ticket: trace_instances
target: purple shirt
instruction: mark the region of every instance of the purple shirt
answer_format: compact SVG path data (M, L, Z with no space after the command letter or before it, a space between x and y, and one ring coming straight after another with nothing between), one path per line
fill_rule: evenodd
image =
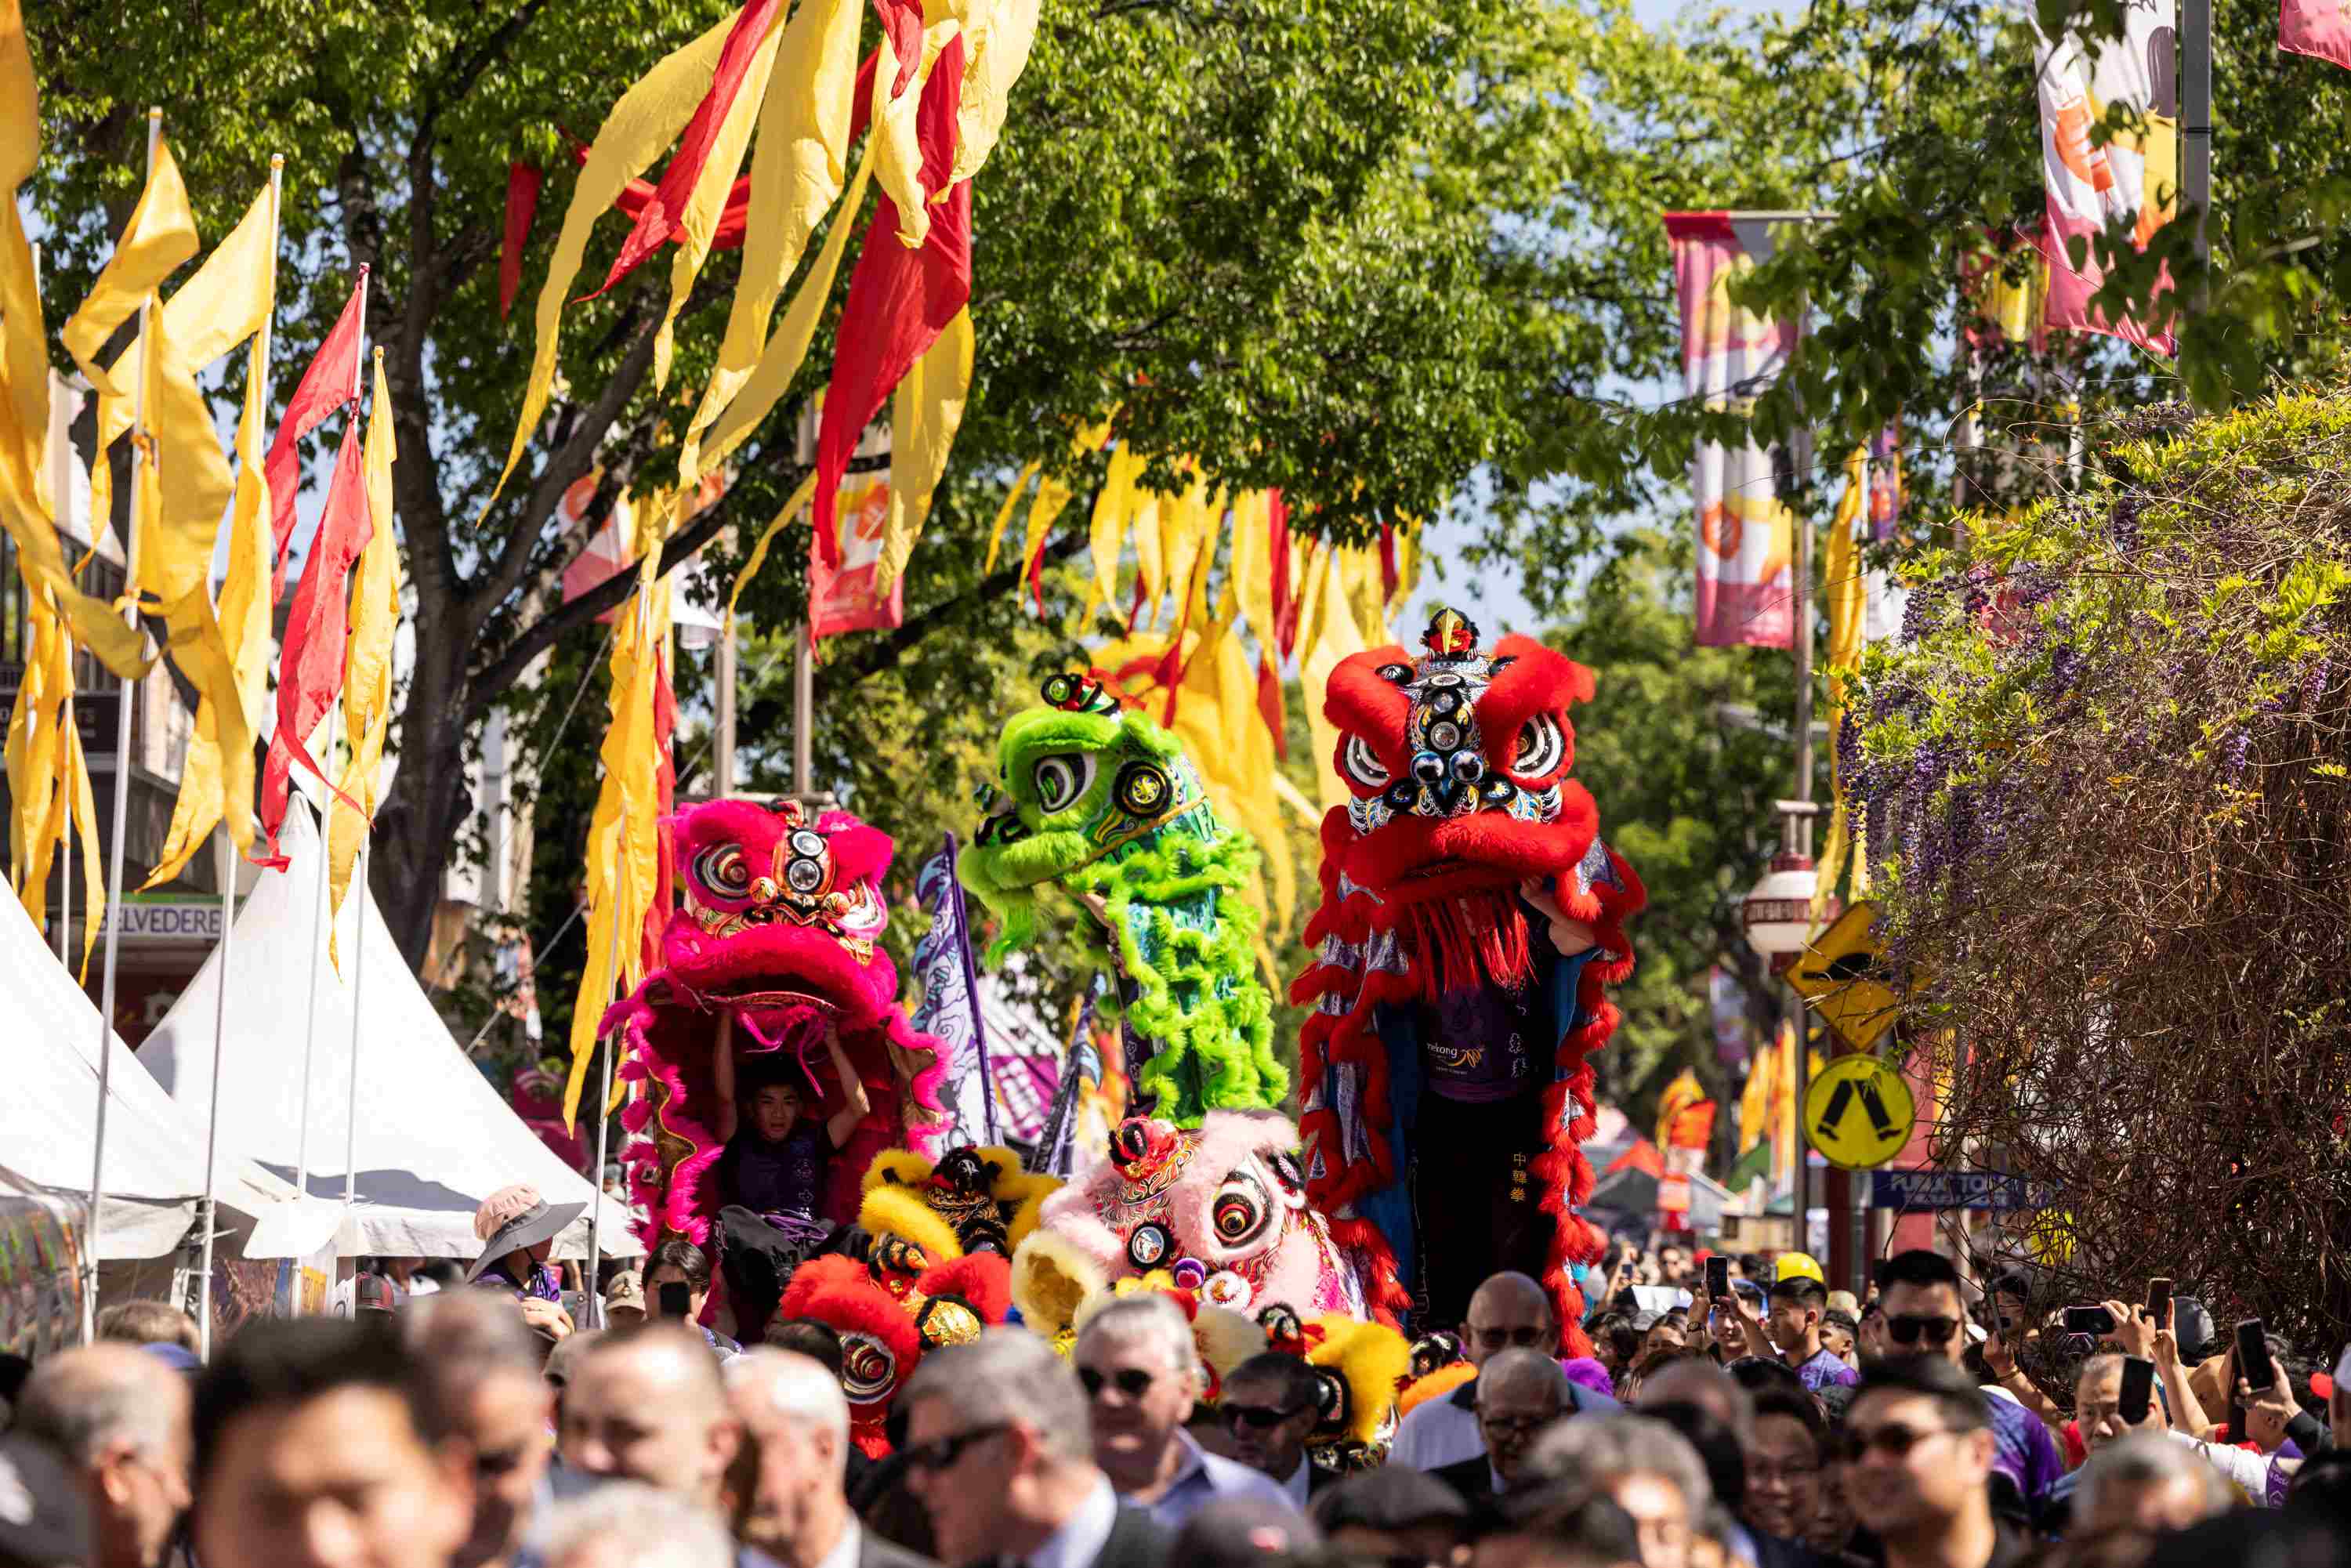
M777 1214L807 1220L815 1219L824 1163L820 1127L803 1124L780 1142L769 1142L747 1124L726 1146L726 1163L731 1168L727 1199L760 1214Z
M2011 1399L1988 1395L1983 1396L1997 1444L1993 1469L2010 1476L2036 1517L2065 1469L2049 1428L2040 1416Z
M1824 1348L1796 1369L1802 1385L1807 1391L1815 1391L1823 1386L1834 1385L1852 1386L1860 1383L1859 1374L1833 1353Z

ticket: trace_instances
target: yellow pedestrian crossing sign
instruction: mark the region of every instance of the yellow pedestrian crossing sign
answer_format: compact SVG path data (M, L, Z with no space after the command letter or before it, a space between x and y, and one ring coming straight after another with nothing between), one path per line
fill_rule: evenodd
M1901 999L1877 967L1883 951L1870 930L1878 911L1875 903L1864 902L1855 904L1813 941L1788 972L1789 982L1839 1034L1857 1051L1867 1051L1896 1021Z
M1853 1171L1880 1166L1896 1155L1909 1140L1916 1115L1915 1099L1906 1080L1894 1069L1868 1054L1834 1058L1810 1083L1802 1113L1808 1142L1833 1164Z

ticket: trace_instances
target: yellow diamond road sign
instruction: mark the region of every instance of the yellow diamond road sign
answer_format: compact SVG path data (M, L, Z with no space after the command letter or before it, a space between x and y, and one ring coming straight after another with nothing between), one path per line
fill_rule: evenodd
M1899 1153L1910 1138L1916 1113L1914 1096L1901 1074L1872 1056L1855 1055L1834 1059L1812 1082L1802 1108L1807 1139L1831 1164L1859 1171L1882 1166Z
M1877 911L1874 903L1861 902L1848 909L1813 941L1788 973L1789 982L1844 1040L1857 1050L1867 1051L1896 1021L1900 999L1876 967L1882 950L1870 931Z

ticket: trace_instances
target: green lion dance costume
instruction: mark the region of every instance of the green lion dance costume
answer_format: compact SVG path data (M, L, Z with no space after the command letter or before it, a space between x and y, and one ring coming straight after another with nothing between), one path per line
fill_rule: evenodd
M1118 1005L1134 1091L1156 1103L1153 1114L1185 1129L1197 1129L1207 1111L1278 1108L1289 1093L1289 1077L1271 1051L1271 1000L1254 973L1253 943L1260 917L1241 894L1256 869L1257 852L1246 836L1228 827L1210 806L1198 773L1165 727L1127 708L1096 679L1063 673L1044 683L1046 706L1019 713L1006 724L998 747L1001 788L987 792L985 818L957 862L960 880L1002 923L987 956L991 964L1034 938L1039 885L1056 883L1102 922L1105 954L1120 977Z

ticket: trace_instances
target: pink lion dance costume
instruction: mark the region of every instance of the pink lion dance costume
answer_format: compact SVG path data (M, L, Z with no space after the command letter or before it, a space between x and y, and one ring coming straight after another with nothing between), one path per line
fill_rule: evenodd
M892 839L844 810L810 816L797 801L730 798L691 807L669 820L681 898L664 932L659 964L632 995L606 1012L601 1033L622 1031L629 1049L618 1077L644 1087L623 1112L633 1193L650 1213L646 1246L674 1231L708 1247L729 1196L721 1191L713 1055L723 1015L733 1018L736 1052L746 1061L779 1053L818 1123L843 1102L821 1040L830 1022L866 1090L871 1110L825 1164L819 1217L836 1227L854 1220L867 1166L879 1151L902 1145L935 1158L946 1123L937 1097L946 1071L937 1040L913 1029L898 1000L898 972L878 943L888 919L880 887L895 850Z

